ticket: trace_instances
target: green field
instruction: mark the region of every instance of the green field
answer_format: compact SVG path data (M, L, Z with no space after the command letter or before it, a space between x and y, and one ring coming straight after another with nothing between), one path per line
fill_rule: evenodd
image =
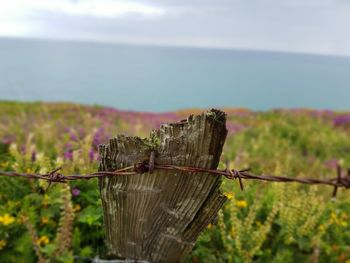
M325 186L311 186L250 181L244 182L245 190L241 191L237 182L224 179L222 187L229 200L219 215L216 223L208 225L207 229L200 237L186 262L350 262L350 191L340 189L336 198L332 198L332 188ZM96 171L98 164L97 146L115 135L122 133L146 137L152 128L157 128L162 123L180 120L202 110L192 109L171 113L147 113L129 112L108 108L59 103L26 103L0 102L0 170L39 173L45 173L59 166L63 167L63 174L83 174ZM0 177L0 262L88 262L97 255L103 255L104 251L101 204L96 180L80 181L51 186L46 192L47 182L16 178ZM228 115L227 125L229 133L222 157L222 164L230 159L230 168L240 169L250 167L255 174L283 175L293 177L309 177L325 179L336 176L336 164L340 164L345 172L350 165L350 113L342 112L303 110L277 110L265 112L254 112L243 109L224 109Z

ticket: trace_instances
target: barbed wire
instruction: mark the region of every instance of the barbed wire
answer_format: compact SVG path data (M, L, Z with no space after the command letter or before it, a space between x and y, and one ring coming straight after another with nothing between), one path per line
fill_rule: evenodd
M36 179L48 181L51 185L52 182L61 183L67 183L68 181L79 180L88 180L94 178L121 176L141 174L148 172L152 173L155 170L161 170L176 171L192 173L208 173L214 175L223 176L232 180L238 178L241 190L243 190L243 180L254 180L274 182L280 182L287 183L292 182L310 185L326 185L334 187L333 193L333 197L335 197L339 187L346 188L350 188L350 168L347 172L347 175L343 175L341 167L337 165L337 177L329 179L301 178L297 178L284 176L264 175L255 175L251 173L249 169L238 170L234 169L208 169L195 167L171 165L167 165L155 164L152 157L149 162L140 163L113 171L103 171L82 175L62 175L59 171L63 168L59 167L47 173L42 174L26 173L21 173L13 171L0 171L0 176L15 177L23 177L29 179Z

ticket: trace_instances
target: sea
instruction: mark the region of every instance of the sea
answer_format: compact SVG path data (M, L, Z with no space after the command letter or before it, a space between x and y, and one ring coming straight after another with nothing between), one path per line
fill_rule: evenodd
M73 102L91 105L103 105L125 110L156 112L172 111L185 108L242 107L258 111L263 111L279 108L305 108L339 110L350 110L350 57L255 51L227 49L217 49L149 46L103 43L73 42L68 41L0 38L0 100Z

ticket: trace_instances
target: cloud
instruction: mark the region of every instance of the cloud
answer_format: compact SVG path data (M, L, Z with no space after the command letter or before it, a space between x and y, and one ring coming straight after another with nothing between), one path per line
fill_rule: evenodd
M15 36L13 37L20 36L30 36L30 28L27 27L24 23L20 23L17 21L1 21L0 28L0 35L9 36Z
M165 9L157 6L145 3L128 1L98 0L85 0L81 1L59 0L4 0L0 6L0 36L38 37L59 38L63 36L53 36L51 32L60 31L59 24L54 20L58 17L65 19L68 17L76 17L76 19L85 20L100 18L101 19L108 19L121 18L131 16L141 19L161 17L167 13ZM62 30L68 32L72 29L68 27ZM79 32L72 32L73 35L80 35ZM95 38L98 38L98 32L95 32ZM48 28L55 23L56 27ZM80 32L81 35L85 32ZM102 29L95 29L98 31Z
M345 0L189 0L51 0L5 0L0 9L0 35L10 35L109 42L117 42L141 44L174 45L225 48L256 49L282 51L346 55L350 55L350 4Z
M66 14L71 15L91 16L100 17L116 17L126 15L131 13L146 16L155 16L164 15L165 10L159 7L137 2L128 1L98 0L71 1L67 0L10 0L1 4L0 12L0 16L10 18L34 15L38 12L49 12Z

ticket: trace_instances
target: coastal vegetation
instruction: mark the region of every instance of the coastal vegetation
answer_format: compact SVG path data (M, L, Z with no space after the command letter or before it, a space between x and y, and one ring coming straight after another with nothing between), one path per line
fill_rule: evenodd
M244 181L245 190L241 191L237 182L223 179L222 190L229 199L217 218L200 237L186 262L350 262L350 192L340 189L336 198L332 198L332 188L325 186L311 186L251 181ZM65 174L84 174L96 171L98 166L98 145L121 133L146 137L153 128L157 128L163 123L177 121L203 110L191 109L169 113L147 113L123 111L112 108L62 103L30 103L0 102L0 170L33 173L45 173L61 165ZM17 178L0 177L0 257L3 262L86 262L105 252L103 240L103 221L97 180L74 181L68 184L52 184L47 192L47 182ZM229 131L220 166L224 168L227 161L230 168L241 169L249 167L256 174L269 174L296 177L328 178L336 176L336 165L342 165L344 172L350 167L350 113L302 109L255 112L244 109L224 109L228 115L227 127Z

